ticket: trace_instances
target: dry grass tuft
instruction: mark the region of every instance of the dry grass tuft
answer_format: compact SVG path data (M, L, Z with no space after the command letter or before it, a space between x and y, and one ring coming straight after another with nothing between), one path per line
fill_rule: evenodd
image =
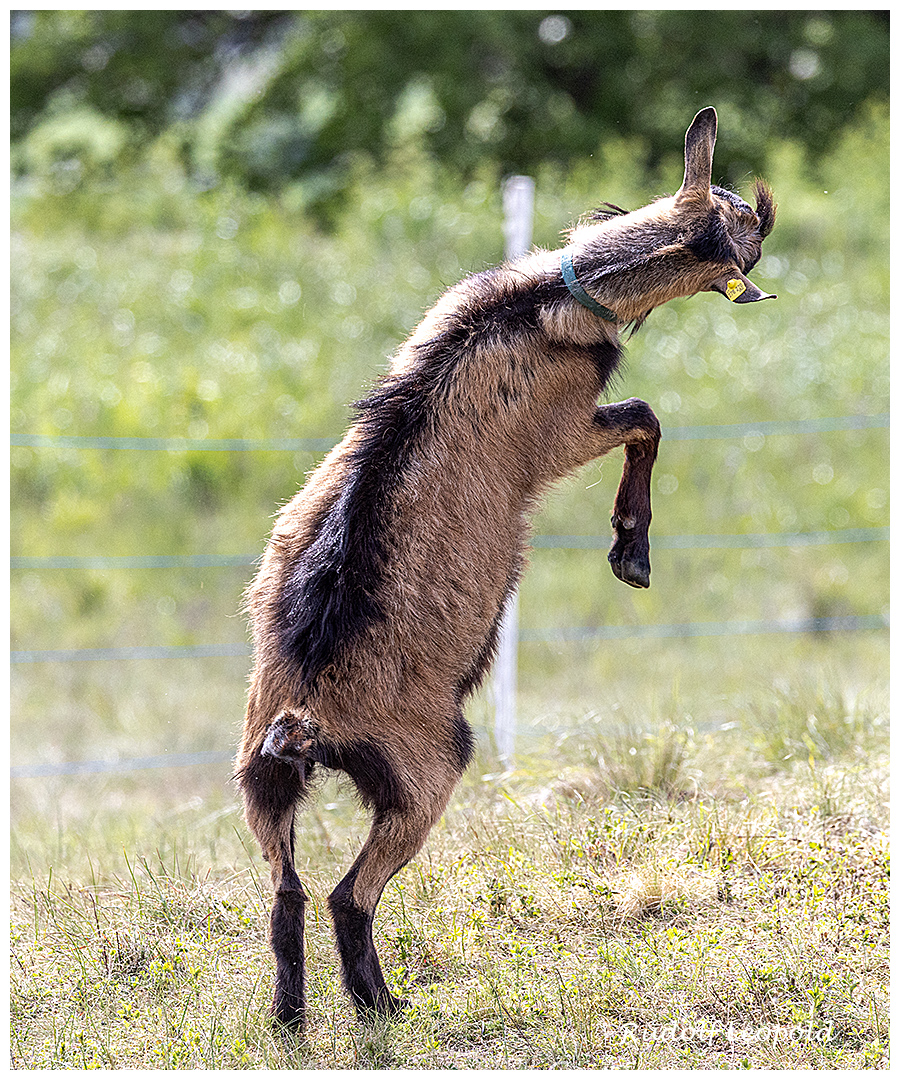
M687 912L724 898L723 883L712 876L688 870L675 871L671 870L660 871L647 868L629 870L609 885L615 900L617 912L624 917L635 918L659 912L666 906Z

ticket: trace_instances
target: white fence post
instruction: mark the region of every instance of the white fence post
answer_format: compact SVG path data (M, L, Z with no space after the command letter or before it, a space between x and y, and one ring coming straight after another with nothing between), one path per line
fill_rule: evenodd
M512 766L515 745L518 630L518 595L514 592L508 599L502 621L493 681L495 708L495 739L499 755L504 767ZM524 176L513 176L506 181L503 190L505 255L508 260L524 255L531 247L533 223L535 184L532 178Z

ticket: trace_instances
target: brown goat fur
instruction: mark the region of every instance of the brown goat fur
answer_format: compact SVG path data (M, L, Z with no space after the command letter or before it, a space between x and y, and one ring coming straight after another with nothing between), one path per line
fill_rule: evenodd
M619 332L670 299L714 289L741 303L765 298L743 275L759 259L761 242L775 221L771 192L758 181L756 212L734 194L710 186L716 113L710 107L698 113L686 135L685 180L679 192L635 212L599 211L571 231L563 252L578 280L566 284L559 251L537 250L513 262L470 277L447 291L398 352L388 373L358 407L357 421L279 516L248 600L256 659L237 770L249 826L270 863L275 894L270 937L277 964L274 1016L285 1024L300 1025L304 1015L303 926L305 895L293 865L294 815L317 766L346 772L372 814L371 832L352 867L329 898L346 988L360 1011L392 1012L401 1005L384 983L372 937L373 914L387 881L421 848L471 757L473 742L461 706L491 666L502 610L522 571L530 512L549 485L585 463L624 445L624 470L613 508L610 562L617 577L636 587L649 586L650 479L661 431L650 406L636 399L598 406L620 358Z

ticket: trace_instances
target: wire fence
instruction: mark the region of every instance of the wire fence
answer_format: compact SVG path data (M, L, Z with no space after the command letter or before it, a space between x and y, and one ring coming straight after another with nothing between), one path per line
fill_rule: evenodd
M812 545L859 543L887 539L890 529L885 527L825 530L802 533L695 534L653 537L652 546L658 549L694 549L796 547ZM11 558L11 569L29 570L80 569L93 570L239 567L250 568L256 566L260 558L259 554L201 555L168 556L53 556L39 557L15 556ZM599 550L609 546L609 537L594 536L538 534L532 538L532 547L544 549L576 549Z
M520 629L517 636L520 642L549 644L554 642L604 640L631 638L658 638L739 635L771 633L809 633L880 629L889 625L886 615L865 615L779 620L743 620L622 626L568 627L544 629ZM142 646L69 650L13 650L10 661L14 664L45 662L167 660L243 657L251 654L250 645L243 643L182 646Z
M38 448L95 449L183 452L329 451L338 443L336 438L270 439L206 439L45 435L35 434L11 434L10 446ZM884 428L889 427L889 413L780 421L745 422L736 424L678 426L664 429L665 441L730 438L794 434L811 434L853 429Z
M836 617L774 620L745 620L626 626L569 627L519 630L518 641L526 643L586 642L627 638L657 638L786 633L846 632L887 628L888 618L877 613ZM320 452L330 450L336 439L213 440L60 436L13 434L10 445L40 449L84 449L183 452ZM699 534L654 537L653 546L659 549L739 549L870 543L889 539L887 526L783 533ZM12 556L10 569L36 571L254 567L260 556L251 554L188 554L184 555L84 556ZM207 645L43 650L12 650L12 664L108 661L170 660L245 657L251 653L245 641ZM847 430L889 427L889 413L875 415L670 428L665 431L666 440L731 439L810 434ZM230 760L232 752L216 750L135 758L39 764L12 767L11 778L79 775L218 763ZM536 549L604 549L609 545L608 537L590 536L537 535L531 542Z
M192 753L151 755L145 757L38 764L12 767L10 773L12 779L20 779L57 776L93 775L103 773L123 773L160 768L193 766L222 763L234 759L234 751L200 751Z

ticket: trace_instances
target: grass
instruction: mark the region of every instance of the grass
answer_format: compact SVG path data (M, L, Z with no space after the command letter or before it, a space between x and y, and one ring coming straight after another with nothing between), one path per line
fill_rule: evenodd
M729 645L686 641L623 665L604 648L593 658L592 708L574 712L569 703L587 699L580 666L525 679L519 705L535 722L522 725L515 768L504 772L491 748L488 695L472 703L480 752L422 853L391 883L379 908L376 935L388 979L413 1004L403 1018L368 1025L358 1021L342 991L324 899L346 870L365 836L366 822L346 787L329 778L299 820L297 866L312 898L307 929L311 1015L305 1036L283 1041L267 1020L274 966L266 941L270 901L267 870L243 826L226 765L13 780L11 1025L14 1068L734 1068L886 1068L888 1016L887 692L877 689L886 651L879 634L796 643L780 651L779 684L746 673L772 658L767 638L747 638L738 659ZM232 660L203 691L219 708L241 695ZM168 688L169 707L188 716L200 713L188 681ZM120 700L144 697L136 664ZM683 673L694 662L698 678L677 685L668 665ZM99 731L82 734L99 742L71 753L103 754ZM642 664L656 674L638 694ZM552 701L548 690L563 686L565 704Z
M307 932L311 1010L306 1035L285 1040L273 1033L267 1015L273 968L266 941L269 900L264 864L247 848L234 801L190 798L166 815L160 809L170 791L133 790L125 800L124 814L142 815L142 796L155 810L122 852L108 827L95 837L93 849L62 856L63 877L37 847L29 872L20 846L13 894L12 1063L21 1068L732 1068L855 1068L887 1065L888 870L884 709L871 702L863 714L865 736L836 755L796 757L773 764L765 736L733 727L713 732L657 731L648 761L657 763L659 741L671 740L680 775L691 775L690 790L663 792L675 774L640 762L647 748L617 758L615 740L600 740L605 756L599 768L572 767L558 778L559 748L542 777L525 768L498 778L496 759L483 752L420 857L390 884L378 912L377 935L388 979L412 1001L408 1013L395 1021L364 1024L356 1020L341 988L323 900L361 841L365 822L331 780L301 819L297 862L312 897ZM839 745L846 719L838 710L820 721L824 736ZM68 780L70 800L96 796L94 782ZM802 741L805 723L782 713L784 733ZM609 761L620 769L610 786Z
M388 977L413 1004L395 1023L359 1024L342 994L323 900L357 852L367 826L347 791L329 781L301 820L297 864L313 899L308 925L311 1015L305 1038L283 1042L266 1021L273 966L266 942L268 875L242 826L227 763L12 780L12 1066L19 1068L730 1068L887 1067L887 632L841 632L521 642L516 767L504 772L492 749L489 690L469 707L481 752L421 855L387 888L376 928ZM36 182L13 192L12 430L36 434L234 438L337 437L355 400L429 303L464 273L497 261L500 241L497 177L486 175L465 189L415 157L358 177L352 211L325 237L292 206L230 190L192 193L164 147L152 147L130 175L61 194ZM886 116L872 114L813 176L789 142L775 149L770 176L782 210L754 279L780 299L739 312L712 295L666 306L629 345L629 365L617 394L644 396L672 427L886 413L888 384ZM273 514L316 461L313 454L11 449L13 555L259 554ZM534 549L519 606L525 631L886 614L887 541L750 548L653 548L653 588L639 593L613 581L601 549ZM887 430L663 442L654 481L654 535L790 533L887 525ZM15 664L11 682L13 766L233 749L244 703L246 659ZM12 639L20 650L244 642L239 605L248 567L149 570L14 570L11 591ZM549 167L538 177L535 241L552 247L563 225L603 198L634 206L649 199L626 146L608 145L600 159L563 175ZM614 459L585 469L549 495L535 526L542 534L604 537L620 464Z

